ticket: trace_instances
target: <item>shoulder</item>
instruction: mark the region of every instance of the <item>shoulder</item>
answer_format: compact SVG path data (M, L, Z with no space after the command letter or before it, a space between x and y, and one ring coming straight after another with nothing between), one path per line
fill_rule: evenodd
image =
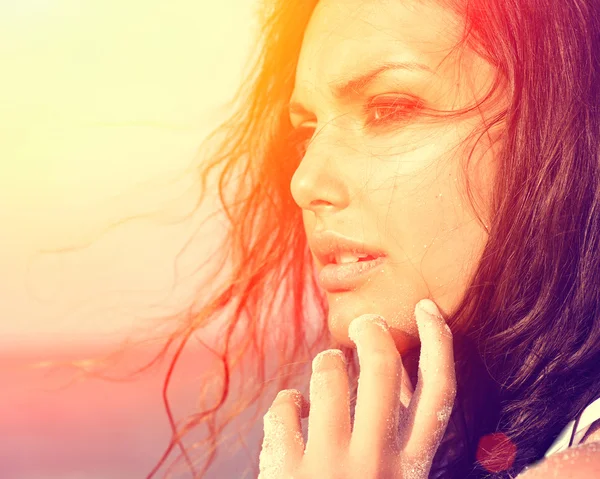
M532 468L523 473L518 475L516 479L547 479L550 477L558 477L566 479L588 479L594 477L598 477L598 471L600 471L600 441L583 442L576 446L552 455L537 464Z
M553 454L547 457L528 470L519 475L516 479L546 479L549 477L556 477L576 479L585 479L593 477L598 477L598 471L600 471L600 419L596 419L587 429L587 431L577 445Z

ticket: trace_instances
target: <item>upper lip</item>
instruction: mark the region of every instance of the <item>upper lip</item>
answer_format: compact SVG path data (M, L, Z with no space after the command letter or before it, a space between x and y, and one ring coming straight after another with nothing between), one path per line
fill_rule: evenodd
M363 241L357 240L343 236L332 231L323 231L315 233L310 239L309 244L310 248L315 255L323 265L335 262L336 255L340 253L346 253L358 255L369 255L375 258L385 256L385 252L375 246L367 244Z

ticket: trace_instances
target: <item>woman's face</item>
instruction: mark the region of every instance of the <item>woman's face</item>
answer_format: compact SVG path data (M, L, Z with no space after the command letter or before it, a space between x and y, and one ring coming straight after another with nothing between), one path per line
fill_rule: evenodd
M297 69L290 110L292 124L314 135L291 181L291 193L302 210L304 225L318 274L325 265L314 255L314 235L324 231L333 232L385 251L383 263L355 281L350 288L326 290L330 312L328 323L332 336L349 347L348 326L352 319L364 313L382 314L390 326L400 353L419 344L413 313L416 302L429 296L447 316L458 304L479 261L487 239L486 229L479 223L466 193L465 172L469 179L475 206L484 223L489 226L495 144L490 135L481 138L467 167L465 161L474 142L465 144L468 135L489 115L482 109L463 117L432 119L419 115L419 104L447 111L473 105L489 91L495 72L492 66L470 50L450 51L461 39L463 20L451 11L423 0L320 0L306 30ZM375 69L379 72L367 81L346 84Z

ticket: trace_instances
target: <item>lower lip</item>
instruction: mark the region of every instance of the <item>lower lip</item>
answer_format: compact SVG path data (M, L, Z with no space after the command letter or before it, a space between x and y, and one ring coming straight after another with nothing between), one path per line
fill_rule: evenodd
M365 280L370 273L385 261L385 256L381 256L373 260L342 264L328 264L322 269L319 275L319 282L322 288L328 291L340 291L349 290L355 288L360 282Z

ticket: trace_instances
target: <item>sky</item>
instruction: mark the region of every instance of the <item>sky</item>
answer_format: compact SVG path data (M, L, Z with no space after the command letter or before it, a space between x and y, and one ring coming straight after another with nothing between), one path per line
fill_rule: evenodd
M223 108L240 83L254 37L257 1L241 0L200 1L116 0L0 0L0 62L3 66L0 121L0 342L21 345L119 337L144 327L144 321L160 312L174 312L193 296L195 281L177 281L173 272L175 258L204 215L213 210L209 205L193 217L189 213L199 194L195 167L200 142L223 115ZM183 273L193 270L218 240L218 234L200 236L177 265ZM146 214L151 216L110 227L119 221ZM44 250L74 249L60 254L43 254ZM168 221L179 217L184 219L171 225Z
M240 85L255 36L256 0L221 0L214 2L194 0L0 0L0 63L3 67L0 94L0 383L0 476L15 479L115 479L144 477L158 461L171 437L161 395L166 365L152 369L139 380L112 382L82 377L71 366L49 367L49 361L76 360L85 370L87 357L101 356L125 338L151 332L150 321L181 310L198 294L198 265L219 245L220 223L209 223L201 231L198 224L217 207L212 194L203 210L190 214L200 192L197 175L198 149L205 136L226 114L224 107ZM192 349L173 392L177 418L192 413L199 389L198 376L208 370L207 358ZM152 350L126 355L127 362L109 371L116 377L143 363ZM237 466L236 478L248 463L228 460L213 471L212 477L225 477ZM191 237L195 240L178 256Z

